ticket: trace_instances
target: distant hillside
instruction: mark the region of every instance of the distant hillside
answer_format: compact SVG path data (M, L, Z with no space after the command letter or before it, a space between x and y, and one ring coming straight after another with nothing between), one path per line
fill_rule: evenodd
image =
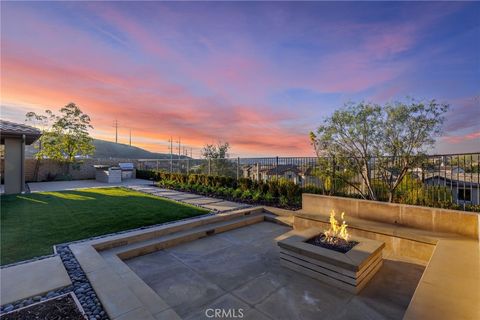
M155 159L170 158L170 154L158 153L154 153L138 147L130 146L126 144L116 143L113 142L95 139L94 144L96 149L93 157L98 158L115 158L138 159Z
M96 139L95 138L93 143L96 149L93 158L113 158L136 159L169 159L171 154L160 153L156 153L148 151L144 149L124 144L117 143ZM37 150L32 146L26 146L26 157L30 158L34 156ZM185 158L184 156L181 158Z

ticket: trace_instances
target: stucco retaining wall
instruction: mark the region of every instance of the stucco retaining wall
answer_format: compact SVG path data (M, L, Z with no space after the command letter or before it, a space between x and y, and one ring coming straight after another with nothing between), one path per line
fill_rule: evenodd
M302 212L327 214L333 209L339 213L344 212L348 216L368 220L400 225L429 231L454 233L474 239L479 239L479 214L471 212L424 207L400 204L327 196L311 194L302 194Z

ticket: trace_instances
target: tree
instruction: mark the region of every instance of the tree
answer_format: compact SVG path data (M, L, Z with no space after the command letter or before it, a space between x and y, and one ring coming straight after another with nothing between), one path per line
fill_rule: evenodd
M211 166L210 171L217 175L228 176L235 176L235 171L234 164L229 160L229 156L228 152L230 148L230 146L228 142L223 143L218 141L217 145L209 144L205 145L201 151L201 155L209 161Z
M39 142L39 150L36 155L37 160L46 159L50 159L58 161L64 164L68 175L70 165L76 162L77 157L85 157L93 154L95 149L93 141L88 132L88 128L93 128L90 124L90 117L86 114L82 112L80 108L73 103L71 103L60 109L60 114L56 115L51 110L46 110L44 115L37 114L33 112L26 113L26 121L32 122L36 125L42 124L43 128L43 132Z
M412 100L407 103L397 102L387 104L383 106L368 103L346 104L342 109L335 111L332 116L324 120L315 133L310 132L310 138L319 157L331 157L335 163L335 170L344 171L353 170L363 182L364 187L359 186L350 179L345 182L354 188L365 199L377 200L378 196L374 185L377 178L387 190L389 202L393 201L395 191L409 170L413 168L421 162L427 150L434 145L435 139L440 133L444 119L443 115L448 110L448 105L438 103L434 100L426 102L419 102Z

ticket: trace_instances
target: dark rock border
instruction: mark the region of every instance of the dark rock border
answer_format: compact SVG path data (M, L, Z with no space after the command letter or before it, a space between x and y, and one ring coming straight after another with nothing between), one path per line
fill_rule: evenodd
M73 285L73 290L86 314L90 320L105 320L109 319L86 275L77 260L71 251L68 244L56 245L58 254L59 254L70 278Z

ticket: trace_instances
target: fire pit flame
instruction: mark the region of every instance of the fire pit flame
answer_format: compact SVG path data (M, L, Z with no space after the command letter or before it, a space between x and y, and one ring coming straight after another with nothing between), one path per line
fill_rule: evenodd
M325 238L324 241L330 244L335 244L341 239L348 243L350 235L347 230L347 225L344 219L344 211L341 215L342 224L340 224L335 217L336 213L333 209L330 214L330 220L329 218L330 225L329 229L324 231Z

